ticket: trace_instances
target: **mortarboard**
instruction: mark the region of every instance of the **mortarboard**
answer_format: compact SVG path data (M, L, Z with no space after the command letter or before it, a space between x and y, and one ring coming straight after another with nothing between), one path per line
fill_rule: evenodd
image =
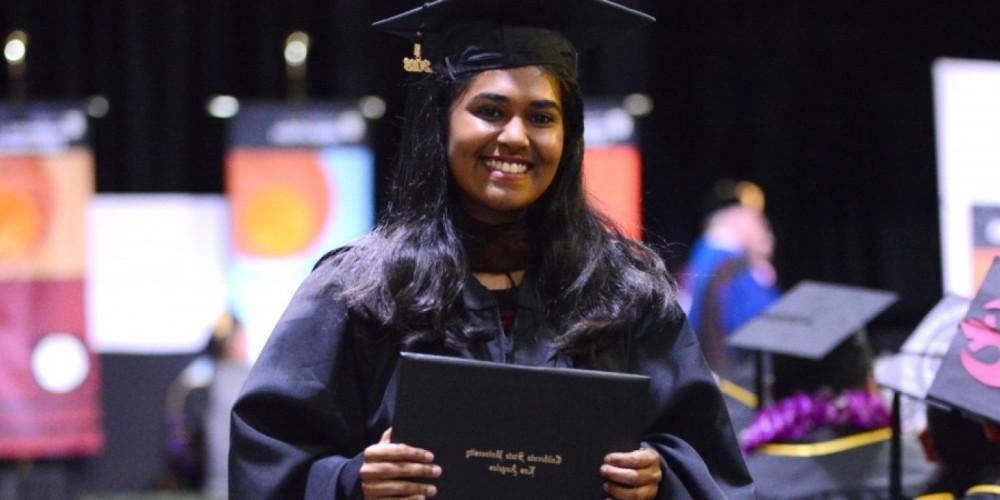
M820 360L861 329L872 319L897 300L895 293L846 285L809 281L803 281L796 285L765 311L747 322L727 339L727 345L756 352L754 391L759 401L765 401L764 380L764 353L781 354L807 360Z
M454 77L485 70L535 65L546 65L560 68L570 75L576 76L576 51L596 46L609 39L654 21L653 17L607 0L436 0L400 14L375 22L373 27L414 41L414 57L404 59L404 69L413 72L446 72ZM422 47L426 43L428 60L422 58Z
M886 360L876 371L876 382L893 390L892 426L894 430L891 471L892 493L900 492L900 449L899 442L901 411L900 394L942 405L959 412L1000 423L1000 355L1000 332L997 327L1000 322L1000 257L994 261L973 302L956 296L946 296L931 310L911 336L905 341L899 353Z
M937 373L942 359L945 355L962 320L969 308L969 299L948 293L927 314L901 346L899 352L880 360L875 367L875 380L879 385L915 399L924 400Z
M969 300L955 295L946 295L928 313L900 348L898 353L881 360L875 365L875 379L878 384L893 390L891 427L893 431L890 466L890 491L896 495L902 490L902 454L901 435L904 430L903 422L905 413L907 422L919 421L921 426L925 425L924 407L923 403L957 329L959 324L969 307ZM901 394L921 401L905 403L899 398Z
M895 302L897 298L896 293L852 286L810 281L803 281L786 293L772 306L737 330L726 342L729 346L767 353L782 354L794 357L815 360L821 359L862 328L872 319Z
M950 344L931 385L926 395L928 400L960 411L969 415L1000 423L1000 258L995 259Z

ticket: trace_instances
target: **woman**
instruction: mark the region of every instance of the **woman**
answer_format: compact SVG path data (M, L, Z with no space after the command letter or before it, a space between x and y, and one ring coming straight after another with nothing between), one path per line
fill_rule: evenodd
M647 17L606 1L492 3L440 0L382 23L391 32L416 19L417 37L431 43L433 72L411 82L405 134L385 216L371 235L324 258L294 297L253 371L234 412L230 491L237 497L427 498L436 495L436 488L421 481L449 473L434 464L433 453L390 441L396 365L400 349L535 366L562 366L638 373L652 376L643 448L609 454L600 470L607 495L616 498L737 498L753 492L717 388L675 303L673 283L656 253L623 237L586 205L581 187L583 102L576 81L576 52L568 37L573 26L560 32L534 25L579 14L599 26L608 19L644 21ZM510 16L528 11L532 27Z

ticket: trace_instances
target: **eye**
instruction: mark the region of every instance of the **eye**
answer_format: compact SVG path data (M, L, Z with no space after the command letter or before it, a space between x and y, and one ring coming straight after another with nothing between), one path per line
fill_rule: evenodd
M481 106L474 109L474 114L485 119L490 120L495 120L499 119L503 117L503 112L500 108L493 106Z
M545 113L535 113L530 116L529 119L533 124L540 125L549 125L557 122L557 117L551 114Z

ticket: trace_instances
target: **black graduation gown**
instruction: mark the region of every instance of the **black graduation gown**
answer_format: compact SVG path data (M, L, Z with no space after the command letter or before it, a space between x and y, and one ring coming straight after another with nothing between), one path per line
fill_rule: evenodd
M754 451L747 458L747 463L755 482L759 499L850 499L854 500L889 499L890 447L890 438L869 444L850 448L834 453L816 456L788 456L771 454L761 451ZM901 441L902 448L902 492L912 494L925 488L935 468L926 462L918 444L905 436ZM867 434L868 431L847 431L825 428L816 430L793 444L817 444Z
M376 442L392 421L398 351L397 343L376 340L367 325L341 302L333 299L328 287L336 268L324 262L306 280L290 302L251 373L233 410L230 463L230 493L233 498L361 498L359 474L363 449ZM651 377L645 444L660 452L663 475L659 498L752 498L753 486L734 437L722 399L690 329L680 319L666 328L640 327L616 346L584 361L554 354L550 341L555 333L543 327L539 299L529 274L520 288L514 327L509 337L502 333L496 299L472 278L466 283L463 300L471 318L493 333L491 339L458 352L438 347L423 352L527 365L566 366L642 373Z
M965 500L996 500L1000 499L1000 465L990 465L984 467L977 475L976 483L968 488L962 498Z
M950 476L945 473L925 492L918 496L915 500L953 500L957 499L970 500L1000 500L1000 465L986 465L972 474L969 483L960 485L953 485Z

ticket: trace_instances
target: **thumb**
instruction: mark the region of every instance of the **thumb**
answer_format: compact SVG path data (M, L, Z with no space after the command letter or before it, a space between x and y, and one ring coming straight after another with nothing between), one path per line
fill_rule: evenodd
M392 427L388 427L381 436L380 443L389 443L391 440L391 435Z

